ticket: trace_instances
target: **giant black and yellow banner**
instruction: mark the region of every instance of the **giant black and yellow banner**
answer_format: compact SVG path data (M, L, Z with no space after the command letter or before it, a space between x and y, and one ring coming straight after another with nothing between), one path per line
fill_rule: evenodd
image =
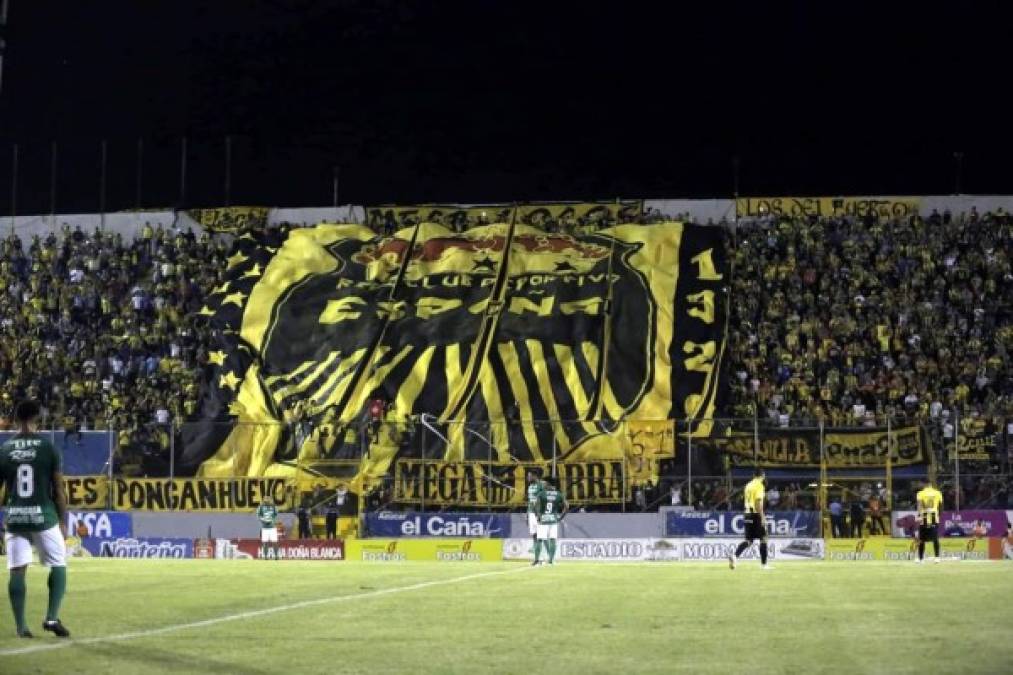
M228 233L236 233L247 229L262 228L266 225L270 209L266 207L252 206L236 206L234 207L225 207L194 209L187 210L187 214L205 229L211 232Z
M145 479L119 478L110 480L107 476L80 476L64 478L69 507L75 509L100 509L162 511L254 511L264 497L271 497L280 509L292 508L297 494L295 481L283 478L175 479Z
M889 462L894 467L907 466L925 462L923 431L918 426L894 429L878 428L847 430L827 430L823 435L823 461L827 468L885 468ZM751 433L737 433L692 441L695 447L727 454L733 465L797 468L817 468L821 467L820 432L814 428L768 428L758 431L758 437Z
M366 224L373 229L393 228L399 229L425 222L443 225L453 230L458 231L493 223L508 223L517 222L541 228L550 222L595 223L619 223L639 221L643 213L643 200L618 200L607 202L564 202L484 205L476 206L445 205L379 206L366 208Z
M185 428L185 455L177 465L207 476L285 476L318 460L359 460L352 491L366 490L391 473L394 459L428 458L443 461L544 462L554 455L564 463L625 461L635 481L655 480L659 462L674 455L671 418L710 419L717 405L727 303L723 230L676 223L617 226L583 236L552 234L515 221L455 233L440 224L421 223L382 238L363 225L333 225L249 233L240 238L229 261L228 280L212 294L203 310L222 344L210 354L202 421ZM364 408L374 398L390 402L392 426L364 432Z

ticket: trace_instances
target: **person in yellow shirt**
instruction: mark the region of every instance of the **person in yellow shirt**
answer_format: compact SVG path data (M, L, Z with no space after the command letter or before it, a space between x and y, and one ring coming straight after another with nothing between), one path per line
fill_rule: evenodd
M754 540L760 540L759 549L762 569L772 569L767 563L768 553L767 536L764 511L765 493L764 485L765 473L763 469L757 468L754 472L754 477L746 486L744 490L745 538L738 546L734 553L729 553L729 565L731 569L735 569L736 561L752 544Z
M941 492L935 488L930 480L925 482L924 487L916 494L916 500L918 511L919 528L918 533L918 563L922 564L924 557L925 544L927 540L931 540L934 548L934 563L940 562L940 547L938 535L938 526L943 498Z

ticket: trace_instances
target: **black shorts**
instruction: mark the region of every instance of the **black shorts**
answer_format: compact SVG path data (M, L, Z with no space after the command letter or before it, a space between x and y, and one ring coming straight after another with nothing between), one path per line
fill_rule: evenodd
M767 537L765 522L759 513L745 513L745 536L746 540L751 541L758 539L763 539Z
M923 525L925 524L919 526L919 531L918 538L922 541L932 541L938 538L938 525Z

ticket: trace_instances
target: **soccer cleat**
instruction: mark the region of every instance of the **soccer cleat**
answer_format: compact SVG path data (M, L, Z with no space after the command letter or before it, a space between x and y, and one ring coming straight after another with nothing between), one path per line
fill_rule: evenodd
M761 567L762 570L770 570L774 569L774 566L769 564L762 564Z
M730 553L728 556L729 566L730 569L734 570L736 566L736 562L734 554Z
M17 636L20 638L34 638L34 636L29 629L25 628L17 631Z
M933 562L935 563L939 563L941 562L940 557L936 556L938 557L934 557Z
M536 566L540 565L540 561L536 560L534 560L531 565L534 566Z
M923 559L920 558L915 561L917 565L918 564L923 564Z
M43 626L44 630L52 632L59 637L65 638L70 637L70 632L63 625L59 619L54 620L48 620L44 621Z

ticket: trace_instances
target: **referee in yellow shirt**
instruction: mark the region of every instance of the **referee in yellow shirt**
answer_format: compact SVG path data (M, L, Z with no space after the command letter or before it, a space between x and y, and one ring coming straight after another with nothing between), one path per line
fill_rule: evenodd
M764 511L765 491L764 486L765 474L763 469L755 469L754 477L746 486L744 490L745 534L745 540L739 544L735 552L729 555L729 565L731 569L735 569L737 558L752 545L754 540L760 540L759 546L762 569L770 569L767 563L768 553L767 536Z
M940 547L938 533L939 517L943 499L941 492L934 487L930 481L926 481L925 486L916 494L916 501L918 509L919 528L918 533L918 564L923 563L926 540L931 540L934 548L934 563L940 563Z

